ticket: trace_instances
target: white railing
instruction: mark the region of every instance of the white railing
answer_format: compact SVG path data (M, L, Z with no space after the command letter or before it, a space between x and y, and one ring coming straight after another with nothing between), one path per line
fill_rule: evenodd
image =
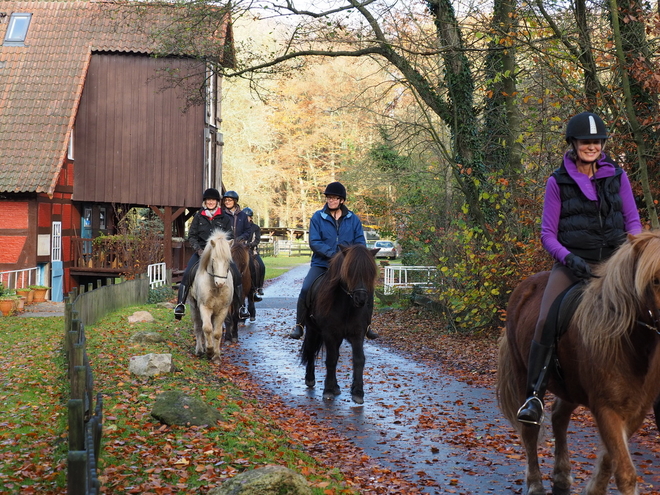
M21 288L26 288L30 285L38 285L38 270L35 266L34 268L0 272L0 283L2 283L4 287L12 289Z
M150 288L154 288L162 286L166 284L166 263L148 264L148 273Z
M392 294L395 290L406 289L410 289L414 287L418 287L424 289L431 289L436 286L437 268L432 266L408 266L398 265L394 266L390 265L385 267L384 280L384 294Z

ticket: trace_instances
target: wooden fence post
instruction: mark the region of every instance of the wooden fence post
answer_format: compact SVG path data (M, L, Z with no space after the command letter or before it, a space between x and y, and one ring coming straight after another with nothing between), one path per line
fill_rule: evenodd
M68 415L69 437L69 450L84 450L84 407L82 399L70 399L68 402Z
M86 495L87 489L87 452L84 450L68 451L68 466L67 495Z

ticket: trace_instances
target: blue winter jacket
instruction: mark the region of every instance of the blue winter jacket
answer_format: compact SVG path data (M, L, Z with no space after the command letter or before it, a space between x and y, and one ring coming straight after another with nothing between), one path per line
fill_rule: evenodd
M326 205L323 209L314 213L310 221L309 236L309 245L313 252L311 262L311 266L317 266L327 268L330 259L339 249L340 244L344 245L361 244L366 245L362 224L358 216L346 208L345 204L341 206L342 215L337 222L329 212Z

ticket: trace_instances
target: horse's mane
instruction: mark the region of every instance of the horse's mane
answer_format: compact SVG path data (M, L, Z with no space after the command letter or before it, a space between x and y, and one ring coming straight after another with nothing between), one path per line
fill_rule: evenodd
M205 248L200 258L200 268L203 272L206 270L213 254L217 255L224 259L231 260L231 247L228 238L230 233L222 230L214 230L208 240ZM215 249L213 246L215 243Z
M595 273L599 278L594 278L585 286L583 297L573 319L580 333L583 343L595 353L611 360L618 358L623 344L638 320L644 319L649 309L655 313L655 302L650 290L660 273L660 231L646 231L630 237L608 260L596 268Z
M377 268L372 254L363 244L356 244L341 249L331 258L324 282L320 286L316 299L316 312L319 316L328 315L335 300L336 291L342 283L349 291L361 285L370 293L374 292L377 275Z
M240 270L242 271L249 266L250 256L250 250L246 243L238 242L235 241L232 246L231 249L232 256L237 264Z

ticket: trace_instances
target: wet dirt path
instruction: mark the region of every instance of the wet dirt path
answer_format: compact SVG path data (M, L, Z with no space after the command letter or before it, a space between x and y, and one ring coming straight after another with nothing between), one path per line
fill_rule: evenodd
M321 359L317 363L317 386L309 390L304 383L304 367L299 364L300 342L286 338L295 321L295 305L300 286L308 267L303 265L281 276L265 289L264 301L257 303L257 320L240 328L240 344L224 348L226 355L231 361L244 363L256 383L278 396L291 407L303 410L316 419L331 425L384 466L401 473L409 480L419 484L423 493L491 494L524 493L524 453L510 426L499 412L493 390L470 386L443 373L431 364L418 362L394 351L376 341L366 341L365 404L357 405L350 400L351 367L349 346L344 344L338 368L338 380L343 393L332 401L323 401L322 392L325 370ZM584 488L597 448L597 434L594 428L572 426L570 439L574 464L575 494ZM660 452L632 442L631 449L638 471L643 477L640 493L660 493ZM551 452L545 449L546 456L541 459L544 474L551 475ZM422 488L430 482L435 485Z

